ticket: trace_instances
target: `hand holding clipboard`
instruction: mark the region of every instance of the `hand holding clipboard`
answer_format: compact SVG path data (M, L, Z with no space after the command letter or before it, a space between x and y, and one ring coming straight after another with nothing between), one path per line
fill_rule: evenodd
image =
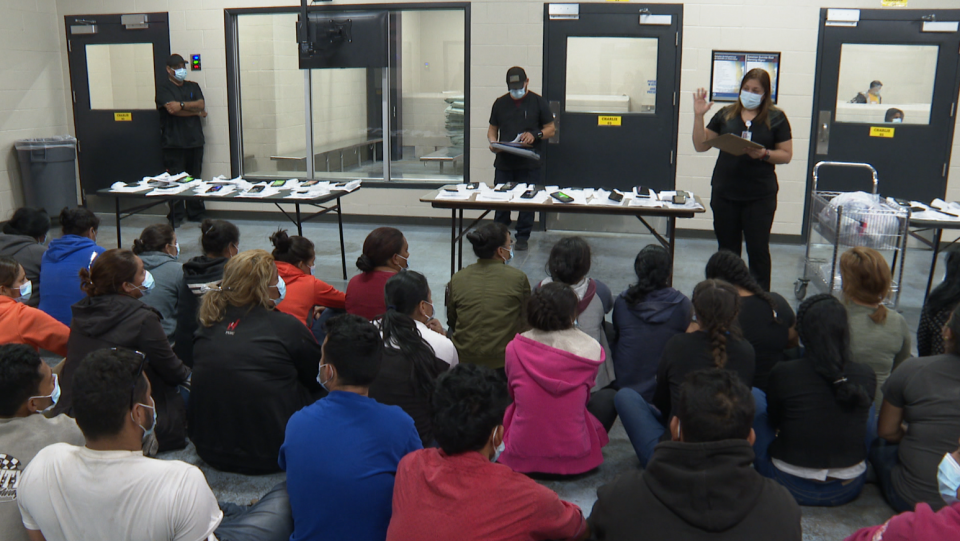
M704 143L710 146L731 154L737 156L745 154L748 149L762 149L766 147L757 143L732 134L725 134L705 141Z

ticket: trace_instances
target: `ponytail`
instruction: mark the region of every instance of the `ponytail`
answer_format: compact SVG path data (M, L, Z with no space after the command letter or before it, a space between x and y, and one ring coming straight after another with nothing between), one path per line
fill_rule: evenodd
M395 274L386 283L384 290L387 310L379 319L385 348L398 350L402 357L411 361L411 372L410 377L415 391L420 398L429 401L432 395L436 378L440 375L436 368L436 354L432 347L424 340L412 316L423 301L429 301L430 291L426 278L414 270Z
M728 250L719 250L709 259L705 269L706 278L723 280L736 287L744 289L753 295L765 301L770 306L774 322L781 322L777 309L777 304L773 296L761 287L751 273L741 257Z
M728 359L727 350L728 335L740 339L740 331L736 321L739 313L740 305L740 296L735 287L725 281L714 279L708 279L698 284L693 293L692 301L698 324L708 334L711 344L711 350L716 368L724 368Z

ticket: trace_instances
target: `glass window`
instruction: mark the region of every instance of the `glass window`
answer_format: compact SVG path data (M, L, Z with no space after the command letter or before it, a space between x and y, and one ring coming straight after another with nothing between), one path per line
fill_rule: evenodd
M153 43L128 43L126 44L90 44L85 46L90 102L90 109L154 109L156 92Z
M639 113L654 114L657 85L657 70L658 38L592 37L569 37L567 41L566 100L565 111L570 112L611 113Z
M939 47L935 45L842 44L839 73L836 118L837 122L878 124L900 122L908 124L929 124Z
M382 148L382 68L351 68L347 69L312 69L312 94L315 177L325 179L383 179ZM303 87L301 75L300 95ZM301 142L304 136L301 129Z

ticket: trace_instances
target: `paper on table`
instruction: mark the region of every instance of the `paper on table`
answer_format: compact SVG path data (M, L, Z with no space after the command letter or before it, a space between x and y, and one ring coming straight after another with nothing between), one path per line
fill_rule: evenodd
M477 193L476 201L499 202L505 202L509 201L513 198L513 194L509 192L483 191Z
M358 179L346 183L346 185L342 187L332 187L331 191L340 191L351 192L357 189L362 185L362 181Z
M152 186L145 184L139 184L132 186L128 186L122 182L117 182L112 184L110 190L111 192L122 193L133 193L152 189Z
M310 187L292 190L291 193L284 197L286 199L311 199L331 194L330 193L329 185L325 187L318 185Z
M238 198L263 198L270 197L279 193L280 193L281 189L277 188L266 187L262 191L254 193L249 191L242 191L235 196ZM220 193L223 193L224 188Z
M157 188L150 192L146 194L146 196L169 195L173 195L178 194L187 190L195 186L195 183L190 183L186 184L178 184L170 187L164 188Z
M628 206L633 207L658 208L665 208L666 204L665 202L650 198L633 198L628 201Z
M450 192L442 190L437 195L436 199L441 200L468 200L472 197L474 192L460 191L454 192Z

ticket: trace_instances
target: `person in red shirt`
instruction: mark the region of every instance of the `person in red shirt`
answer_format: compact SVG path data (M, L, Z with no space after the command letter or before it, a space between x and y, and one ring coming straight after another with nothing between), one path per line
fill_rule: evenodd
M285 230L279 230L269 238L275 247L272 253L275 260L279 276L284 280L286 287L286 295L283 303L276 306L278 311L292 315L306 325L310 326L310 321L318 322L320 315L328 309L343 310L345 306L345 294L314 276L315 266L315 244L303 236L288 236Z
M439 377L432 400L434 434L440 448L418 450L407 455L400 461L394 486L392 516L387 533L387 541L423 541L456 539L460 541L537 540L545 539L582 540L589 538L590 533L581 511L576 505L562 500L551 490L495 461L503 447L503 416L510 399L505 385L495 370L472 364L460 364Z
M37 350L44 349L65 357L67 353L67 344L70 333L70 328L39 309L27 305L32 293L32 283L26 277L25 269L12 257L0 256L0 344L26 344Z
M381 227L372 231L365 239L361 254L356 264L362 273L352 278L347 285L345 305L347 312L372 320L386 312L387 307L384 298L384 290L386 282L391 276L408 267L408 244L402 233L397 229L390 227Z

